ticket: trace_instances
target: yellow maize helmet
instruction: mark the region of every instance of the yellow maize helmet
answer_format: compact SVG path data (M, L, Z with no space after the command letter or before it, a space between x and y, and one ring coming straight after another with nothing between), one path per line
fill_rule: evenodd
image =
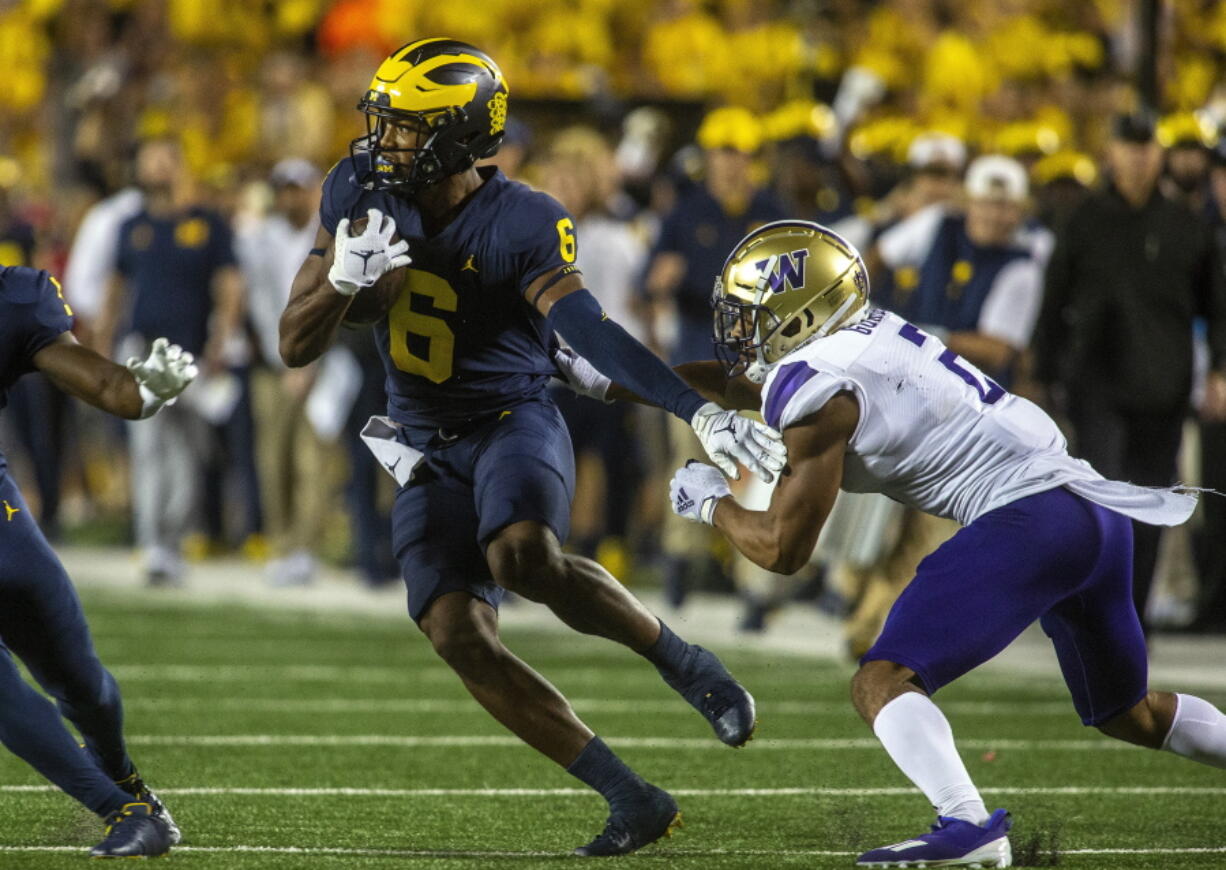
M733 250L715 281L713 299L716 354L725 365L730 377L744 373L754 383L761 383L774 363L804 344L859 321L868 310L868 270L856 249L828 228L809 221L787 220L766 224L746 236Z
M359 170L359 183L368 188L412 192L467 169L477 161L494 155L504 138L507 115L507 85L497 64L484 52L468 43L446 38L426 38L403 45L382 62L357 108L367 116L367 134L352 141L350 151ZM383 131L388 123L417 125L429 132L427 140L416 149L393 149L382 145ZM413 152L412 162L405 166L387 159L390 151Z

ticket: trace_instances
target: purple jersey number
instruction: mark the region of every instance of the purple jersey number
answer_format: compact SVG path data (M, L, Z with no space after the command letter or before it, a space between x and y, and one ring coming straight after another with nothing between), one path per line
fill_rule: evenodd
M1005 389L961 358L951 350L946 349L938 357L938 361L976 391L983 403L990 405L1000 400L1006 393ZM923 346L928 336L912 324L907 323L899 329L899 335L919 347Z

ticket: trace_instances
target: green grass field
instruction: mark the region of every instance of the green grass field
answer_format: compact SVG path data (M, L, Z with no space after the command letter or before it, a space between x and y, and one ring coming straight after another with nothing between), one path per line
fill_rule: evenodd
M555 867L603 827L604 803L557 767L512 739L474 704L401 613L372 618L177 603L173 594L151 599L94 590L83 596L100 653L123 685L133 757L176 815L186 838L171 858L177 865L210 868ZM616 863L668 868L851 867L858 851L913 836L929 823L929 807L896 770L846 702L849 665L794 656L736 653L724 659L759 700L758 738L741 752L719 745L699 716L668 690L643 660L613 645L570 633L508 631L508 644L571 697L583 718L647 779L674 791L686 822L680 834ZM1014 849L1020 864L1097 868L1226 867L1226 775L1170 756L1123 747L1081 727L1058 682L1030 677L1002 678L1000 673L972 676L939 696L989 807L1005 805L1015 814ZM96 820L10 755L0 753L0 868L79 867L101 832Z

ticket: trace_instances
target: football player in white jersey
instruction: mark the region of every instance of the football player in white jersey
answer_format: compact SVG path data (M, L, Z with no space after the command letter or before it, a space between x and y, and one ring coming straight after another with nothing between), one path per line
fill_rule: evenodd
M903 773L924 793L939 815L932 832L860 855L859 866L1009 866L1008 812L988 812L955 747L950 725L929 695L994 656L1037 619L1051 638L1081 721L1121 740L1226 768L1226 715L1199 697L1148 690L1145 641L1131 598L1132 519L1169 526L1185 521L1196 503L1193 495L1106 480L1086 463L1069 457L1057 426L1035 405L1008 392L934 338L893 314L869 307L867 274L858 252L837 235L814 223L791 221L769 224L748 235L732 252L715 284L716 342L728 368L717 375L713 363L684 373L710 397L730 407L760 410L770 425L782 431L790 460L766 511L749 511L736 502L719 470L693 461L677 472L671 484L672 505L679 515L716 526L747 557L770 571L793 573L806 563L840 487L853 492L882 492L907 505L960 522L964 528L923 561L852 681L853 703Z

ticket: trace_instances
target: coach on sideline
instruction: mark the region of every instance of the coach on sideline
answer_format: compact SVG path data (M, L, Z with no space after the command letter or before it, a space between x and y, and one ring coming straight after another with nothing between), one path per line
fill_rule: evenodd
M1150 116L1140 114L1116 117L1107 154L1108 184L1077 207L1059 234L1046 275L1045 299L1036 336L1036 377L1063 402L1074 431L1076 455L1087 460L1106 477L1157 487L1173 483L1183 424L1193 384L1193 320L1206 318L1212 363L1203 414L1210 420L1226 417L1226 285L1208 226L1188 209L1166 198L1157 187L1163 157ZM1143 623L1160 541L1160 527L1134 523L1134 599Z

